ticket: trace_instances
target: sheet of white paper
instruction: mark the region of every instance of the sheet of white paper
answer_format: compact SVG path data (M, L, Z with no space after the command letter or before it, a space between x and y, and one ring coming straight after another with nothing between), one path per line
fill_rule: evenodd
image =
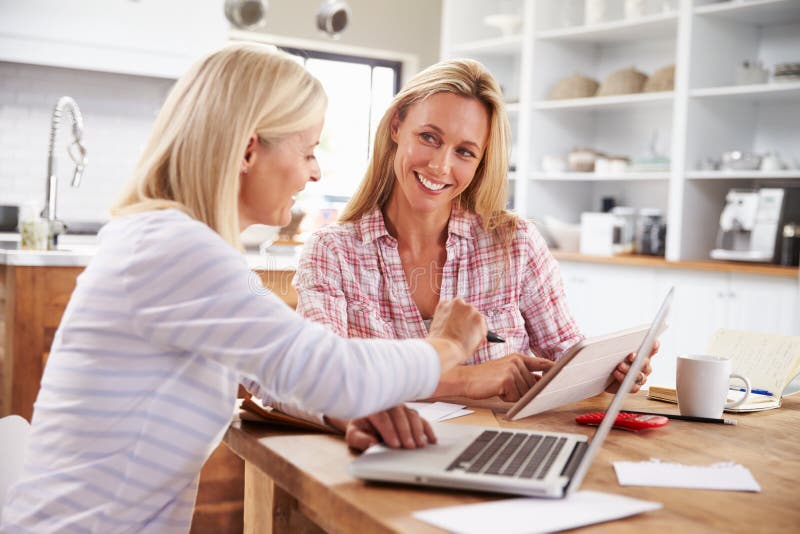
M482 534L488 532L501 532L505 534L522 534L558 531L617 519L661 508L661 504L617 495L588 491L580 491L564 499L537 499L525 498L505 500L469 505L456 506L420 511L413 514L416 518L451 532L467 534Z
M465 408L465 405L441 402L428 403L422 402L407 402L406 406L416 410L424 418L431 422L441 421L448 416Z
M760 492L761 488L748 469L732 462L714 464L706 466L694 466L652 460L648 462L614 462L614 468L620 485L671 487Z
M444 421L468 415L474 413L474 410L466 409L461 409L445 416L439 419L439 421Z

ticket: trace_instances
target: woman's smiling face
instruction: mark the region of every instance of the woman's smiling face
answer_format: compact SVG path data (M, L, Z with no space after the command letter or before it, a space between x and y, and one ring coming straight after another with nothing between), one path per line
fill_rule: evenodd
M452 202L469 186L483 157L489 133L489 113L479 100L441 91L409 107L404 120L395 117L391 126L391 136L397 147L393 167L398 182L392 193L393 201L414 211L450 211Z

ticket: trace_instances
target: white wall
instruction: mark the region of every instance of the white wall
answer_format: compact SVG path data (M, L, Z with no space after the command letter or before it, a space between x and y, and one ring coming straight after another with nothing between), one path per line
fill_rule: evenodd
M0 203L14 205L32 199L43 205L47 168L47 155L52 111L59 97L65 95L73 97L82 111L84 122L84 145L88 152L89 161L80 188L69 188L73 165L66 151L66 145L73 140L68 115L63 116L57 137L59 188L58 216L65 220L103 220L108 218L107 209L132 171L147 138L153 121L172 84L172 80L0 62Z
M418 55L420 68L424 68L438 61L440 56L440 43L442 4L441 0L346 0L351 9L351 19L347 29L334 41L345 45L374 48ZM315 21L316 12L324 0L271 0L265 28L261 31L270 34L331 42L331 39L317 29Z
M107 211L137 161L155 117L173 82L173 80L0 62L0 204L17 204L31 199L43 204L47 165L47 150L52 109L59 97L65 95L73 97L81 108L85 124L85 145L88 151L89 160L80 189L69 188L72 165L65 151L66 138L71 137L70 128L62 126L59 132L59 216L66 220L103 220L108 218ZM419 55L421 68L438 61L441 9L441 0L409 0L405 2L365 0L347 0L353 12L351 24L336 42L344 45L375 48ZM264 33L329 42L329 38L315 28L314 18L322 0L272 0ZM221 18L224 0L219 0Z

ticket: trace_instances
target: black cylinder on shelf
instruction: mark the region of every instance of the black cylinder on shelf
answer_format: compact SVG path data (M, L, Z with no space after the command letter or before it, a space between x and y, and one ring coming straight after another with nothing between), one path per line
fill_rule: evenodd
M782 232L780 264L786 266L796 266L800 265L800 225L793 223L788 223L783 226Z
M604 196L601 200L601 211L605 213L610 212L616 205L616 201L614 197L608 196Z

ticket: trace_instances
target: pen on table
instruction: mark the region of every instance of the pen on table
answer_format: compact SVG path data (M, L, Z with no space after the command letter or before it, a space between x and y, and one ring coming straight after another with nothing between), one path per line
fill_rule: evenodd
M662 416L671 419L698 422L732 425L737 425L737 421L735 419L713 418L700 417L679 415L680 414L670 414L649 412L628 410L621 410L624 412L643 415L647 415Z
M486 337L487 341L491 343L505 343L505 340L493 331L488 331Z

